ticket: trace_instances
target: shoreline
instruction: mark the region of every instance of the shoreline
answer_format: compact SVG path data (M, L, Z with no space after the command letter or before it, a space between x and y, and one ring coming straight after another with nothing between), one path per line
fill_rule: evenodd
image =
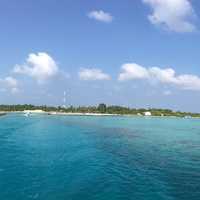
M46 112L47 114L52 115L61 115L76 116L123 116L119 114L115 114L103 113L72 113L68 112L70 113L64 112Z
M97 116L101 117L105 116L116 117L136 117L141 118L139 117L146 118L174 118L191 119L200 119L200 117L191 117L189 118L176 116L170 115L172 116L155 116L153 115L149 116L133 114L118 114L100 113L82 113L78 112L74 113L70 112L56 112L52 111L48 112L44 111L39 111L29 110L29 114L32 115L37 115L41 114L48 115L57 116L55 115L62 116ZM11 113L17 113L24 114L27 112L23 111L6 111L4 112L0 111L0 115L3 115L1 116Z
M117 114L101 113L83 113L75 112L77 113L67 112L59 112L49 111L51 112L43 111L39 111L29 110L28 113L32 115L33 114L37 114L37 115L41 114L50 115L60 115L75 116L126 116L122 114ZM0 110L0 113L4 114L15 113L25 114L27 112L25 111L9 111L1 112ZM134 116L133 114L132 116Z

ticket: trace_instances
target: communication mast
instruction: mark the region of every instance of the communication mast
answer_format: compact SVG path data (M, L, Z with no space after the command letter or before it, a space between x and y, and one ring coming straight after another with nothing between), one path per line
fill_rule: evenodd
M66 108L66 91L64 91L63 96L63 108Z

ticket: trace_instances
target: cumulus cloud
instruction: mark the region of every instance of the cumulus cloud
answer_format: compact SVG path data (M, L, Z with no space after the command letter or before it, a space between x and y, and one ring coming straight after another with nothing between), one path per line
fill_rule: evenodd
M40 52L36 54L33 53L29 54L27 59L26 60L25 64L21 65L16 65L13 70L14 73L23 74L32 77L38 81L38 82L42 82L50 78L51 78L57 74L59 70L57 65L53 58L51 56L44 52Z
M147 70L143 67L135 63L129 63L122 65L122 73L120 73L119 78L120 81L135 79L141 79L149 77L147 76L149 75Z
M101 80L109 80L112 78L109 75L103 72L102 71L101 69L93 68L82 68L79 72L79 76L80 80L90 81Z
M161 26L168 29L168 30L178 32L191 32L195 30L196 28L192 21L193 20L195 16L195 12L189 0L143 0L144 3L149 5L152 9L152 13L148 16L148 18L152 24Z
M107 23L111 23L113 20L113 16L109 13L107 13L102 10L96 10L89 12L88 15L89 18L94 19L98 21L104 22Z
M158 67L154 67L146 68L142 66L135 63L129 63L127 64L122 65L121 69L121 73L119 75L118 80L121 81L133 80L137 80L141 79L142 80L146 80L155 82L159 82L161 83L170 85L175 86L181 89L190 90L200 90L200 77L190 74L186 74L176 75L175 69L169 68L162 69Z
M0 78L0 84L1 90L5 90L3 91L9 90L13 93L17 93L19 91L18 86L18 81L14 78L10 76L4 78Z

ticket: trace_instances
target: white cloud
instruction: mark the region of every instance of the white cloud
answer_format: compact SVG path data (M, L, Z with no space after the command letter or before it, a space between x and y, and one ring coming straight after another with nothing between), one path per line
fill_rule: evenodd
M3 91L9 90L12 92L10 93L15 93L19 91L18 86L18 81L14 78L10 76L3 78L0 79L0 84L1 90L5 90Z
M103 73L101 69L93 68L82 68L79 72L79 78L82 80L88 81L89 80L93 81L98 80L109 80L112 78L108 75L109 74Z
M59 70L57 65L53 58L51 56L44 52L40 52L37 54L31 53L26 60L26 63L23 65L16 65L13 70L14 73L22 74L27 75L36 79L39 83L51 78L57 74Z
M99 10L99 11L97 10L96 10L89 12L88 15L89 18L94 19L98 21L109 23L111 23L113 20L113 16L109 13L104 12L103 10Z
M12 94L15 94L20 92L19 88L12 88L11 91Z
M4 82L3 83L9 87L14 88L12 87L17 87L18 85L18 81L14 78L10 76L7 77L3 79L0 80Z
M195 16L195 12L191 4L190 0L143 0L143 2L151 6L152 10L152 14L149 15L148 18L152 24L161 26L168 29L168 30L178 32L191 32L195 30L196 28L192 21Z
M178 87L178 88L188 90L200 90L200 77L190 74L186 74L176 75L176 73L174 69L170 68L162 69L158 67L156 67L146 68L137 64L133 63L128 63L130 64L123 64L121 68L122 70L118 78L119 81L134 80L138 80L138 79L151 81L154 82L158 82Z
M172 94L173 93L169 90L167 90L163 92L163 95L168 96Z
M148 73L147 70L143 67L135 63L129 63L122 65L122 73L120 73L119 78L120 81L135 79L141 79L146 78L148 77Z

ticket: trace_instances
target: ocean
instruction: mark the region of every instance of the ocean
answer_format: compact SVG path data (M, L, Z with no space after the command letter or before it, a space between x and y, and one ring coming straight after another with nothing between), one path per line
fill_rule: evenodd
M27 200L31 199L44 200L162 200L200 200L200 119L163 118L147 117L135 117L61 116L35 115L29 117L25 117L21 114L10 114L0 117L0 200Z

